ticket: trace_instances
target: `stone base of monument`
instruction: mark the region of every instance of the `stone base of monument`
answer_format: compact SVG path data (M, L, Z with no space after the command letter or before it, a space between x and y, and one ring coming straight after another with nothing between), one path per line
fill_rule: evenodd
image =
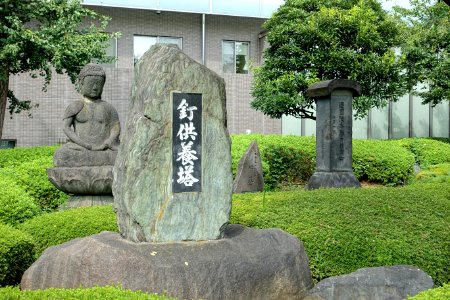
M112 189L113 173L112 175L113 166L89 166L87 167L56 167L47 169L47 174L50 181L60 190L68 194L83 195L112 195Z
M21 289L71 288L101 286L120 284L123 288L148 292L165 293L169 296L184 299L301 299L313 285L307 256L302 243L296 238L278 229L252 229L237 225L229 225L226 229L224 238L219 240L160 243L134 243L122 238L117 233L105 232L84 238L76 239L48 249L43 254L23 275Z
M67 201L67 202L60 206L59 210L71 209L72 208L84 207L100 205L113 205L114 201L114 197L111 195L72 195Z
M330 188L344 188L348 187L353 188L357 188L362 187L358 180L352 172L324 172L316 171L309 180L307 185L307 189Z

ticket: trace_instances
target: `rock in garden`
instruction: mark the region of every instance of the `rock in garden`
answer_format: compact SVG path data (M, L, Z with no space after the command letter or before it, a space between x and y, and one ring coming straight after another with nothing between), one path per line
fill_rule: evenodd
M302 243L295 237L277 229L256 229L246 228L239 225L228 225L223 239L200 242L144 243L134 243L122 238L117 233L105 232L88 237L76 239L48 249L42 255L24 274L21 284L21 289L69 288L101 286L120 284L123 288L154 293L167 292L167 295L181 299L301 299L313 285L307 256Z
M433 288L433 281L431 277L417 267L405 265L397 265L393 266L366 268L360 269L352 273L345 275L327 278L319 282L314 288L310 290L307 296L304 300L398 300L405 299L409 296L413 296L422 291Z
M228 222L231 208L232 185L230 140L226 125L226 101L224 80L216 74L187 56L175 45L159 45L152 46L136 65L131 99L128 111L128 119L122 137L114 170L113 192L120 231L123 237L135 242L153 242L220 239Z
M239 162L233 188L233 193L254 192L259 192L264 190L264 180L263 175L262 164L259 150L257 142L253 141L249 146L247 150Z

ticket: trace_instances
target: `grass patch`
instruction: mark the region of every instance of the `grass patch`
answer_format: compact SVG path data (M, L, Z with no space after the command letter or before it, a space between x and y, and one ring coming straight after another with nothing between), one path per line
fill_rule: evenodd
M145 292L127 290L117 287L106 286L106 287L83 288L71 289L54 289L54 288L43 290L30 290L22 291L17 287L8 287L0 289L0 299L30 300L53 299L67 299L90 300L102 300L106 299L125 300L131 299L136 300L164 300L177 299L162 295L143 293Z
M350 273L360 268L400 264L408 264L417 266L433 277L435 284L442 285L450 280L449 260L450 238L450 185L434 184L417 184L399 188L353 189L325 189L310 191L302 190L283 192L268 192L265 196L265 208L263 208L263 193L234 195L231 222L259 228L281 228L303 241L307 251L314 280L319 281L327 277Z

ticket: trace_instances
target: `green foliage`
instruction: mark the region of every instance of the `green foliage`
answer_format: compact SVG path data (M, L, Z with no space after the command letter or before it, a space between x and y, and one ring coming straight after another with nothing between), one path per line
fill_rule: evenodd
M58 190L48 179L46 169L53 166L53 157L54 151L60 146L38 146L40 147L5 149L0 151L0 169L4 168L0 171L12 179L33 198L35 203L45 211L55 209L69 197L66 194Z
M438 137L431 137L428 139L431 139L439 141L445 143L450 144L450 138Z
M23 273L33 262L34 252L34 243L29 235L8 225L2 224L0 222L0 286L13 285L19 284ZM6 299L1 296L1 291L0 293L0 299Z
M441 102L450 100L450 6L442 1L418 0L410 0L412 9L397 8L397 11L402 18L407 20L407 27L405 31L406 43L402 48L403 60L403 64L407 74L409 87L422 98L424 104L429 103L436 104Z
M39 214L40 210L33 200L14 180L10 178L9 174L0 169L0 223L11 224L9 225L15 226L22 222Z
M446 163L448 164L440 164L431 166L426 169L419 172L416 176L416 180L422 182L434 182L449 183L450 185L450 163Z
M413 297L409 297L406 299L411 300L446 300L450 299L450 283L446 284L443 284L443 286L421 292L420 293Z
M76 238L83 237L98 233L102 231L111 231L118 232L118 227L116 223L116 216L111 206L93 206L62 211L44 214L27 221L20 225L18 228L31 235L36 243L36 251L39 256L47 247L57 245Z
M232 135L232 169L235 176L239 161L252 141L257 140L262 160L265 184L269 190L281 187L302 184L308 180L315 168L315 137L308 137L269 135ZM414 157L410 152L399 145L390 141L370 140L353 140L353 172L358 179L386 185L402 185L409 181L413 173Z
M410 152L395 143L390 141L372 140L353 140L353 171L358 180L367 180L371 182L378 183L385 185L401 185L406 183L410 180L413 173L414 157Z
M421 167L425 167L438 164L446 163L450 163L450 145L436 140L431 139L411 138L404 138L396 141L398 144L412 152L415 156L415 160Z
M254 99L251 106L274 118L281 118L283 114L298 117L314 118L313 100L307 96L307 88L312 84L320 81L338 78L356 80L362 85L362 97L355 98L353 105L358 115L363 117L371 107L383 107L390 101L403 95L407 91L404 76L394 52L393 48L401 44L402 39L399 22L384 11L377 0L341 0L337 1L321 0L286 0L264 25L268 32L267 39L270 45L264 52L264 62L262 66L255 69L255 76L252 92Z
M130 299L135 300L164 300L177 299L175 298L169 297L162 295L143 293L145 292L126 290L119 287L104 286L106 287L97 287L82 289L84 288L70 289L60 289L30 290L22 291L17 287L8 287L0 289L0 298L3 299L28 300L57 299L67 299L90 300L102 300L106 299L113 300L126 300Z
M262 135L253 134L249 135L232 135L232 170L234 175L236 174L238 163L253 140L257 141L261 156L265 184L267 189L274 189L280 187L301 184L308 180L315 168L315 142L313 137L301 137L273 135Z
M448 261L450 245L450 233L448 226L450 219L450 185L434 184L416 184L399 188L385 187L373 189L321 189L312 191L300 190L284 192L267 192L265 196L266 206L262 206L263 198L262 193L248 194L235 194L230 222L258 228L280 228L294 235L304 242L308 256L313 277L317 282L327 277L350 273L360 268L367 267L403 264L415 265L429 274L438 286L450 281L450 271Z
M0 168L8 167L13 168L17 166L26 162L32 161L36 159L40 159L45 157L52 158L56 149L60 147L55 145L56 146L44 146L28 147L8 149L0 149Z
M44 1L38 0L20 1L0 0L0 58L0 91L8 88L8 78L10 74L17 74L27 72L31 72L32 77L43 76L45 81L44 90L50 82L53 70L60 74L67 73L72 81L75 82L81 67L95 59L107 62L105 50L108 39L117 35L105 33L108 19L82 6L80 0L58 0ZM31 108L29 101L19 101L10 90L6 93L1 93L0 103L6 105L7 97L10 101L9 111L13 112ZM4 119L4 112L0 111L0 118ZM0 137L2 132L2 122L0 122Z
M46 169L53 166L53 159L50 157L44 157L42 158L33 160L22 164L12 170L17 183L33 198L35 203L40 206L41 210L47 211L55 209L67 200L68 195L56 188L48 179Z

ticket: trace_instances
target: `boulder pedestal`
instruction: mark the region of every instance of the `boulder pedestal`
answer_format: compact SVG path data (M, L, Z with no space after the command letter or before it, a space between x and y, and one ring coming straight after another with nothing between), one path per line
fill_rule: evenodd
M310 178L308 182L308 189L329 188L335 188L352 187L357 188L361 187L359 182L355 175L351 172L315 172Z
M219 240L161 243L135 243L122 238L117 233L105 232L84 238L76 239L48 249L43 254L24 274L21 284L21 289L70 288L100 286L120 284L126 289L160 293L166 292L168 296L186 299L301 299L313 285L307 256L302 243L295 237L277 229L252 229L237 225L228 225L225 231L225 237Z

